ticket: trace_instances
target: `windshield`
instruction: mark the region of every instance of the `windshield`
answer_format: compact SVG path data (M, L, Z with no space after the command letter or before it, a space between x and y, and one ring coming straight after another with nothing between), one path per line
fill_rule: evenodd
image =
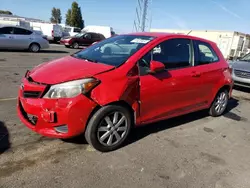
M243 61L247 61L250 62L250 53L244 56L239 60Z
M83 33L79 33L74 36L75 37L80 38L81 37L85 34Z
M82 51L78 52L73 55L72 56L76 58L83 59L94 62L106 64L118 67L122 64L127 61L127 59L144 46L155 38L155 37L146 36L128 35L119 35L101 41L89 47Z

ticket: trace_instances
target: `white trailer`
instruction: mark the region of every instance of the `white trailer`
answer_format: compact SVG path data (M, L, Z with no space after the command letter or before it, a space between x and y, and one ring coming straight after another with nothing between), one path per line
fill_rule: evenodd
M99 33L103 35L104 35L105 38L108 38L114 35L115 33L112 27L106 26L102 26L91 25L84 27L82 30L82 32L90 32Z
M169 29L152 29L149 31L154 32L162 32L173 33L186 34L206 39L215 42L220 49L222 53L225 58L229 58L238 57L243 55L247 53L249 47L249 43L250 39L249 40L249 35L242 33L234 31L224 31L204 30L189 30Z
M50 41L54 41L55 42L60 41L60 40L63 36L63 30L62 26L61 26L57 24L48 23L34 22L30 22L30 24L33 29L33 30L41 32L44 35L48 37L46 38Z

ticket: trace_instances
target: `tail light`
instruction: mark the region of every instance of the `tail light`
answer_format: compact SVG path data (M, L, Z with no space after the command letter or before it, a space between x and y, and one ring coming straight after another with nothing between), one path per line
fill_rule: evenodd
M54 37L54 30L52 30L52 37Z

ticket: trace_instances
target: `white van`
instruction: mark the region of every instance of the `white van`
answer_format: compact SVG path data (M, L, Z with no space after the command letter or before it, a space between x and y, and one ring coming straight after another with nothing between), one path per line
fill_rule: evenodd
M47 23L31 22L31 27L33 27L33 30L40 31L46 36L49 41L57 42L60 41L63 36L63 30L61 26L57 24Z
M68 26L62 26L63 28L63 37L71 36L75 36L77 34L81 33L81 28L74 27Z
M84 27L82 31L83 32L90 32L99 33L105 36L105 38L108 38L114 35L115 35L115 33L112 27L106 26L100 26L90 25L85 27Z

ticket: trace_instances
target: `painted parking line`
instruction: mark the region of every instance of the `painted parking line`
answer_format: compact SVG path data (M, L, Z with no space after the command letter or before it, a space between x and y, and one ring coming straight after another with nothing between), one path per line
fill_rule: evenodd
M0 102L8 101L12 101L18 99L16 98L0 98Z

